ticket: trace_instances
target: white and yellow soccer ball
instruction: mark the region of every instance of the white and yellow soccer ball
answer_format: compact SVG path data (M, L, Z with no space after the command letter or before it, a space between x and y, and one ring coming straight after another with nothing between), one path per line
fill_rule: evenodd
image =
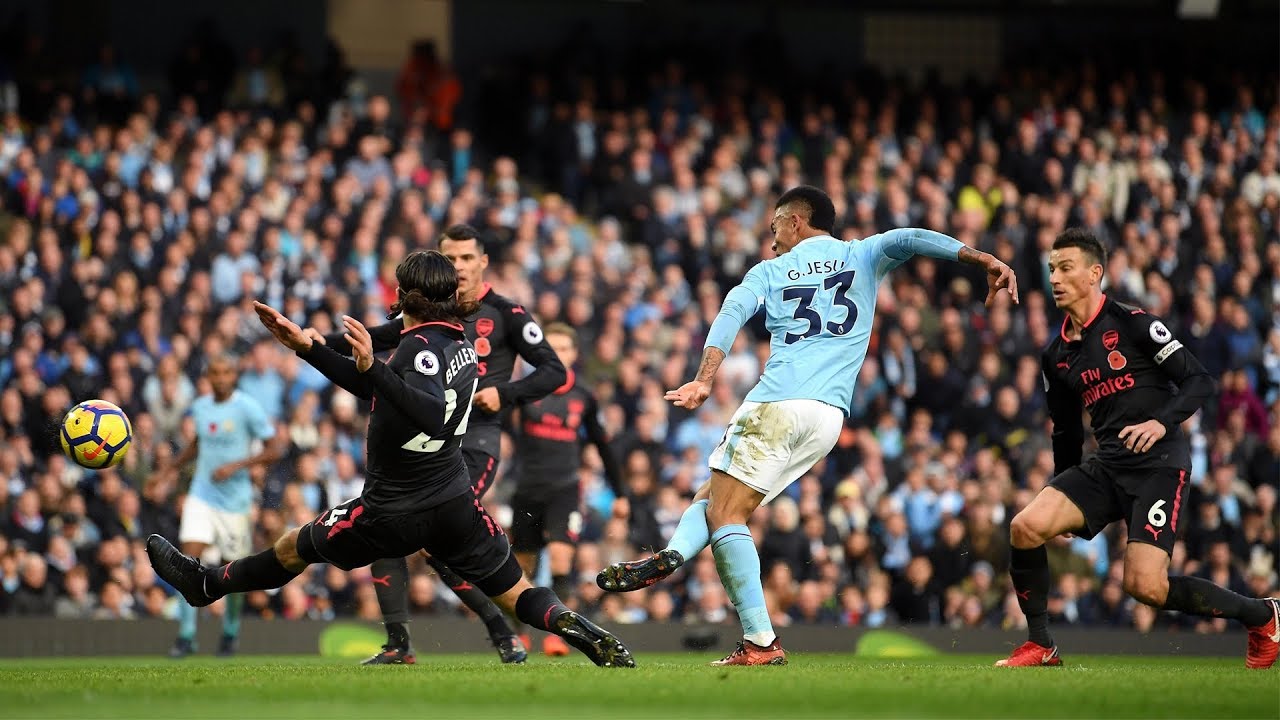
M124 459L132 440L132 428L130 420L121 408L105 400L88 400L77 405L69 411L63 420L60 435L61 445L65 455L80 466L90 469L100 469L116 465Z

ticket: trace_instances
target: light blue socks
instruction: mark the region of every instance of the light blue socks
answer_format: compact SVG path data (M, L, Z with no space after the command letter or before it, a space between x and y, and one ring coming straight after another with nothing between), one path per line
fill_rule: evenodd
M224 636L237 637L240 629L240 622L242 611L245 601L245 595L240 593L236 593L231 595L226 596L222 627Z
M692 561L710 542L710 535L706 517L708 500L704 499L693 503L683 514L679 523L667 547L678 552L686 562Z
M177 605L177 613L179 624L179 631L178 635L180 639L189 640L194 640L196 632L197 620L197 609L188 604L185 600L179 597Z
M723 526L711 535L711 544L720 578L739 616L745 639L759 646L769 646L776 637L767 610L761 578L761 568L759 556L749 529L746 525L736 524Z

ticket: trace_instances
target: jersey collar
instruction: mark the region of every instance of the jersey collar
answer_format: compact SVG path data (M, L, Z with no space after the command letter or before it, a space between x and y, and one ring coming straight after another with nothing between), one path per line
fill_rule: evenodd
M833 236L824 234L820 235L811 236L802 240L793 247L793 249L808 242L816 240L836 240Z
M419 323L418 325L407 327L401 331L401 336L423 327L430 326L442 326L456 331L460 333L464 332L464 327L460 324L438 321Z
M1107 301L1107 296L1104 292L1097 307L1081 329L1082 340L1083 338L1083 332L1090 327L1100 314ZM1060 331L1061 337L1064 342L1074 342L1068 338L1067 329L1070 322L1070 316L1065 317Z
M479 293L476 298L477 302L481 300L491 291L491 284L487 282L482 283L481 289Z

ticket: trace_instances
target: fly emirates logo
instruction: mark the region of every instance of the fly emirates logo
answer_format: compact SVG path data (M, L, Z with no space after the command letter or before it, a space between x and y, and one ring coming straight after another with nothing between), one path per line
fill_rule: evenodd
M1090 369L1081 373L1081 378L1085 386L1085 390L1082 396L1084 408L1088 408L1103 398L1129 390L1135 386L1135 380L1130 372L1103 380L1100 369Z

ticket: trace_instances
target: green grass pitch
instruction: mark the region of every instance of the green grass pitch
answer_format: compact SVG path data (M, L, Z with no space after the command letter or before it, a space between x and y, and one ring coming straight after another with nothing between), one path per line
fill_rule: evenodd
M539 657L522 667L500 666L491 655L420 656L417 666L362 668L342 660L294 657L193 658L186 660L97 658L0 661L0 718L151 718L248 720L252 718L524 718L770 718L924 717L1059 718L1280 718L1280 672L1244 670L1242 659L1186 659L1107 656L1067 656L1065 668L993 669L991 657L953 655L901 661L796 653L787 667L711 669L702 654L639 656L637 670L598 669L578 657L552 661Z

